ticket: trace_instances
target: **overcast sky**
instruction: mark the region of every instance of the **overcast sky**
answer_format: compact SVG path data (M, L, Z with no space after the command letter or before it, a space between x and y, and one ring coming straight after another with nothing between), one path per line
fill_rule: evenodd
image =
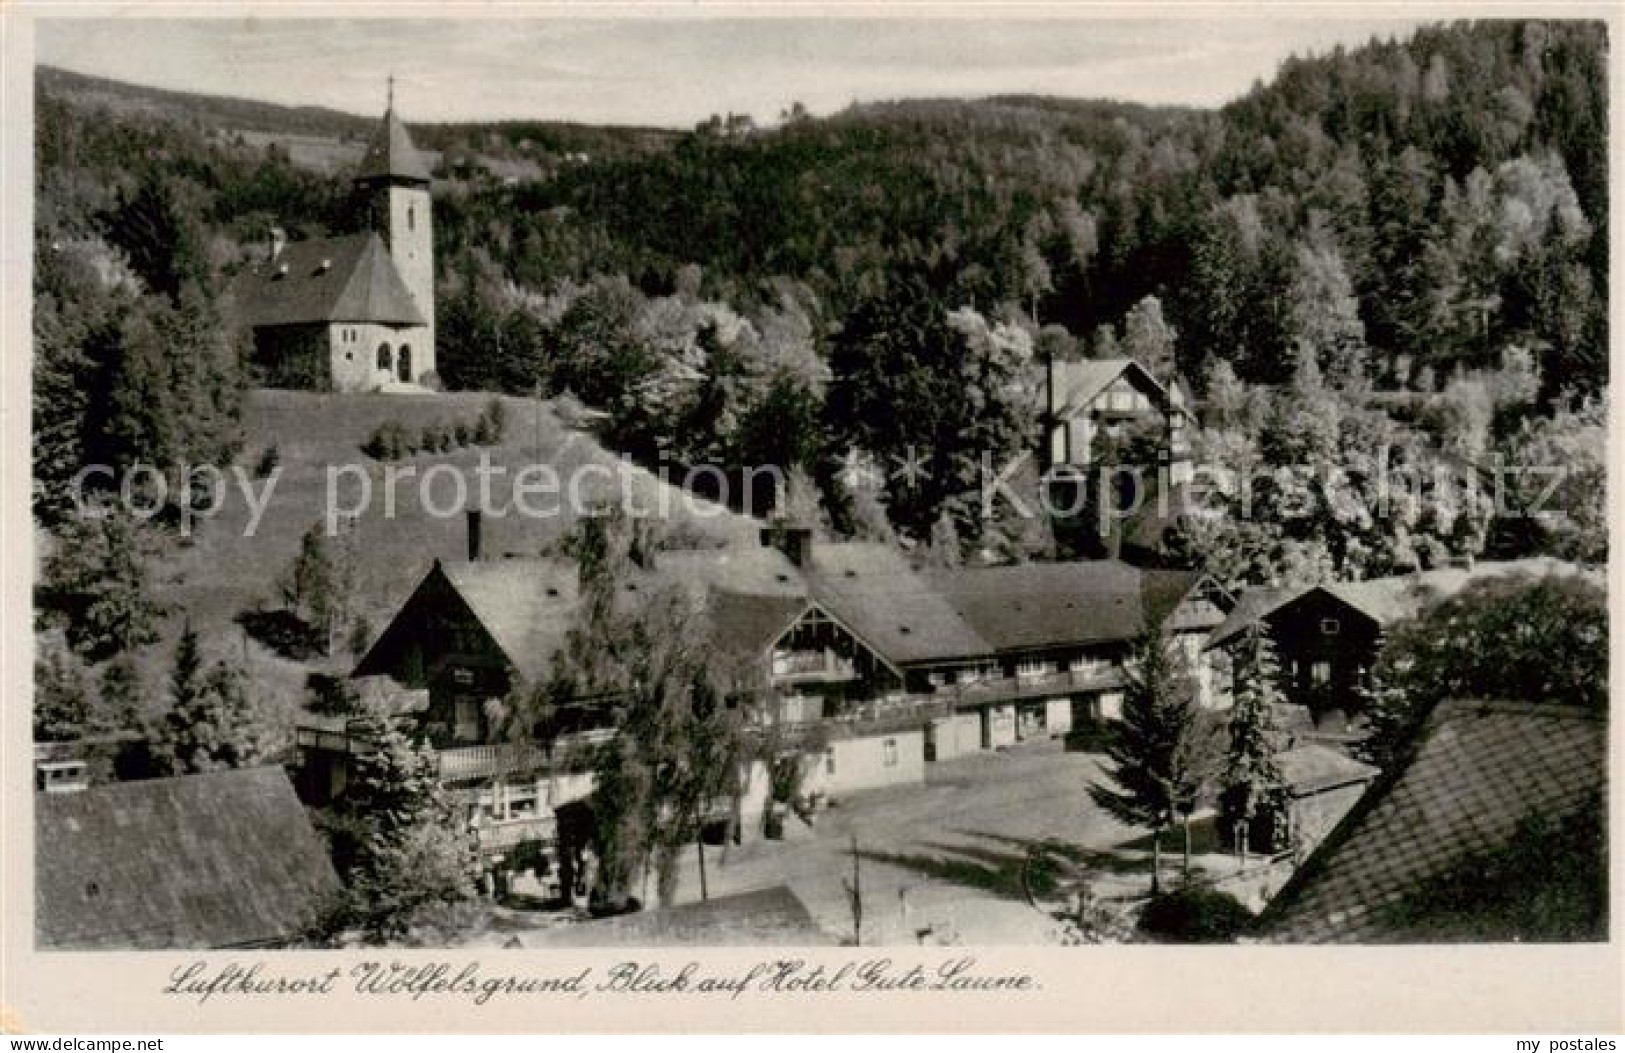
M855 100L1027 93L1214 106L1245 92L1256 79L1269 79L1283 58L1410 32L1418 19L1321 17L1116 19L1095 15L1054 17L757 17L677 16L617 18L546 17L440 20L148 19L48 19L37 23L37 56L42 63L153 86L374 114L382 108L386 75L398 76L397 102L407 120L432 121L519 117L687 127L713 113L739 112L767 121L796 99L817 115L832 112Z

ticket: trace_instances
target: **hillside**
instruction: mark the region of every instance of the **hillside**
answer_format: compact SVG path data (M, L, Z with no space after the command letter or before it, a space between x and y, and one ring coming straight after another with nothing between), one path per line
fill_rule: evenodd
M280 476L252 535L247 532L253 515L235 487L221 514L202 523L192 542L174 545L149 568L160 599L172 614L161 642L134 655L138 680L153 691L146 705L157 707L170 667L174 639L184 623L198 633L206 654L228 657L249 675L264 720L275 736L289 735L294 717L312 700L306 683L312 671L347 672L355 659L343 646L330 658L281 655L253 627L253 613L281 608L281 583L299 550L303 534L325 516L327 468L360 464L372 479L377 500L354 521L355 609L376 634L434 561L467 558L466 516L450 504L454 488L442 470L429 500L452 515L437 517L422 505L416 480L403 476L393 517L383 504L385 466L362 455L360 448L379 425L392 419L415 431L426 425L474 419L491 400L484 395L338 396L259 389L246 399L244 453L238 464L247 473L269 445L280 451ZM592 436L562 425L552 403L508 398L505 440L493 447L411 457L391 464L399 473L413 467L419 477L436 465L453 465L465 473L472 501L478 499L476 468L483 452L507 474L493 474L493 507L508 506L511 493L501 484L527 465L548 464L565 480L584 464L604 466L580 488L587 500L611 496L622 483L640 506L672 509L661 529L673 543L702 546L758 543L756 523L684 494L603 449ZM564 506L558 516L485 518L483 533L486 557L535 553L559 540L576 522L573 510ZM350 501L357 492L340 487L340 500ZM254 480L255 492L264 501L264 480ZM532 506L543 510L553 502L537 497Z
M756 543L756 523L670 488L655 476L604 450L590 434L562 425L551 402L505 398L507 425L502 443L441 454L421 454L385 465L362 454L362 447L379 425L396 420L414 434L426 425L474 420L492 399L472 392L417 396L337 395L271 390L252 391L245 406L243 467L245 472L268 446L278 448L281 474L252 537L247 532L253 514L242 500L234 499L169 566L178 579L172 595L195 618L209 626L227 626L242 611L278 602L278 578L295 558L303 533L325 516L329 471L357 465L366 471L375 499L356 519L357 589L372 623L379 626L434 559L466 559L466 516L452 501L457 486L443 469L425 499L418 480L436 465L453 465L464 476L471 503L478 500L477 468L486 454L492 467L493 509L510 506L512 479L527 465L547 465L566 483L583 465L602 465L612 476L594 469L579 488L587 503L614 496L622 484L640 505L673 509L665 530L702 544ZM547 498L534 506L561 506L558 515L486 517L484 539L487 555L534 554L566 535L577 518L566 500ZM354 472L339 475L337 510L355 507L362 489ZM393 515L385 505L385 472L393 466L400 481ZM451 516L433 514L450 507Z
M117 81L41 65L36 72L36 91L80 110L99 113L119 121L157 121L183 128L230 147L245 148L260 157L280 154L293 164L325 176L341 175L358 163L377 118L319 107L290 107L248 99L173 91ZM443 172L447 151L482 162L495 176L517 180L543 178L557 166L591 158L610 159L636 156L668 147L675 134L661 129L637 127L599 127L564 121L509 121L414 124L415 139L435 171Z

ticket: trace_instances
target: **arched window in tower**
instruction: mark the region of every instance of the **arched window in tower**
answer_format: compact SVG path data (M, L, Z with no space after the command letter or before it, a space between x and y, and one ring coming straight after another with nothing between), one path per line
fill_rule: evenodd
M408 227L408 231L415 231L415 206L409 204L407 213Z
M409 344L402 344L399 349L398 370L398 377L401 382L408 383L413 380L411 348Z
M391 370L393 365L389 344L386 342L380 344L377 351L377 359L376 368L383 370Z

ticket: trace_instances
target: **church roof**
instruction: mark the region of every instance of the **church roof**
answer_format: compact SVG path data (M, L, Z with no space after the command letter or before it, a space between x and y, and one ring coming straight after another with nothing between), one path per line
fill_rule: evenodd
M360 181L397 179L425 183L430 182L430 174L424 160L417 150L403 122L390 109L384 116L378 131L369 146L355 178Z
M289 243L272 262L263 264L244 279L239 292L244 320L253 327L333 322L369 322L398 325L427 325L380 237L372 232L333 238L313 239Z

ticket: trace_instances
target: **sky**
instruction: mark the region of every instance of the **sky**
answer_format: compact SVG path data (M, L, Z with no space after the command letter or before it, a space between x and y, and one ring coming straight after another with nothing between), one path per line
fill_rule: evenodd
M795 100L822 116L856 101L1024 93L1210 107L1222 104L1272 76L1284 58L1411 32L1422 20L1397 17L1299 16L1112 18L1096 13L965 13L958 16L807 14L733 16L666 7L658 13L619 17L563 15L442 19L124 18L54 18L37 22L36 55L41 63L150 86L371 114L383 109L386 77L395 74L398 109L407 120L426 122L520 118L687 128L716 113L744 113L768 122Z

